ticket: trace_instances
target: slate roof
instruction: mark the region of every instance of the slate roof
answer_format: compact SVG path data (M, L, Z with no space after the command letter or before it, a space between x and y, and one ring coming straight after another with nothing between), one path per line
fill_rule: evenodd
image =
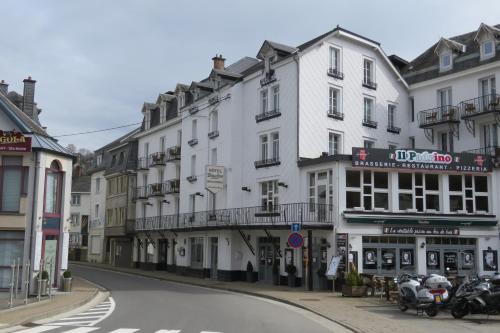
M91 176L79 176L81 177L76 177L72 179L72 192L75 193L90 193L91 189Z
M424 52L402 69L402 75L409 84L413 84L432 79L445 76L475 67L500 60L500 53L497 47L496 57L481 61L480 58L480 45L474 40L477 34L477 30L446 39L465 46L465 52L457 54L453 61L453 69L441 73L439 70L439 57L435 52L435 50L441 40L435 43ZM495 29L500 29L500 24L492 27Z

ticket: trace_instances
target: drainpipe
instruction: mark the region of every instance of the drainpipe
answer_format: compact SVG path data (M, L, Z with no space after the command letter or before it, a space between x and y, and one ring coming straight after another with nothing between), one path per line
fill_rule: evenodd
M36 150L35 155L34 176L33 191L32 208L31 225L30 224L31 229L31 235L30 240L29 253L28 257L30 260L30 271L26 273L30 276L34 269L35 264L33 260L34 260L34 256L32 257L33 244L33 240L36 239L36 225L37 197L38 187L39 169L40 159L39 161L40 152ZM29 290L31 283L28 285L28 290ZM28 280L31 282L31 278Z
M300 85L299 87L300 79L300 69L299 56L299 52L298 50L293 53L296 54L292 57L296 63L297 67L296 89L296 107L297 111L296 128L296 154L297 162L299 159L299 127L300 103L299 105L300 97Z

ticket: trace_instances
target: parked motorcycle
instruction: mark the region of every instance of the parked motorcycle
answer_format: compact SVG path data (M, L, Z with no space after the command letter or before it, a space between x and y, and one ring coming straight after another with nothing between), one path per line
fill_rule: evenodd
M453 286L446 277L436 274L431 274L422 279L422 283L425 288L429 289L429 292L434 295L434 300L438 306L439 305L444 306L448 304L451 298Z
M438 305L442 304L443 300L440 290L433 294L429 288L425 287L425 282L430 279L427 285L432 285L442 280L432 276L425 278L426 281L415 275L403 274L396 278L396 281L399 293L399 299L398 303L399 309L403 312L407 311L410 308L417 309L417 313L424 312L430 317L433 317L437 315L439 311Z
M451 313L454 318L459 319L469 314L486 314L491 315L500 314L500 275L496 275L488 279L484 278L476 278L462 284L458 289L455 296L455 300L451 310Z

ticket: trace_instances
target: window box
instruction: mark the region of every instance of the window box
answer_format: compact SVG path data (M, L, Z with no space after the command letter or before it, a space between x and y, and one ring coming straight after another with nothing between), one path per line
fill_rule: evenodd
M193 107L189 108L188 112L192 115L198 112L199 110L198 106L191 106Z
M192 139L188 141L188 145L192 146L196 146L194 145L198 144L198 139Z
M342 80L344 79L344 73L341 72L337 69L333 68L329 68L327 72L327 75L334 78Z
M217 130L213 130L215 131L212 131L208 133L208 137L211 139L213 139L219 136L219 131Z
M272 110L270 111L264 112L257 115L255 117L257 123L274 118L281 116L281 112L278 110Z
M387 128L387 132L396 134L400 134L401 128L394 126L389 125Z
M341 112L330 110L328 110L328 112L327 116L330 118L336 119L339 120L344 120L344 114Z
M268 159L257 161L255 161L254 164L256 169L266 167L276 166L281 164L279 158L270 158L272 159Z
M195 182L197 180L197 176L193 175L186 177L186 180L191 183Z
M377 88L377 83L367 80L364 80L362 83L362 86L369 89L376 90Z
M376 121L365 119L363 119L362 124L363 126L376 129L378 124Z

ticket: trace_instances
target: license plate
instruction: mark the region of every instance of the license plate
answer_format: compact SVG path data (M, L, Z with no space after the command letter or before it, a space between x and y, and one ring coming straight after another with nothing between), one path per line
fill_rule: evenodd
M435 295L435 301L438 305L439 304L442 302L442 298L441 295Z

